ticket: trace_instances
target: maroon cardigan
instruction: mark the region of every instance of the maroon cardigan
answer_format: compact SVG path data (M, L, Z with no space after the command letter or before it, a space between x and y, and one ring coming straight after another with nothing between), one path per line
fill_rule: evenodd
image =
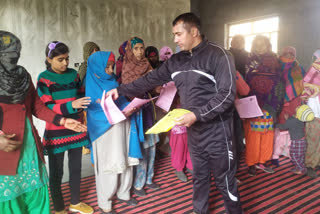
M2 113L0 116L0 128L4 133L9 134L16 134L14 140L23 141L24 137L25 123L26 116L30 120L33 134L36 144L39 157L44 162L43 148L41 142L39 135L33 123L32 116L33 115L40 119L45 121L51 123L58 125L62 117L61 115L58 115L46 107L40 99L38 95L32 82L31 81L26 100L21 104L6 104L0 102L0 106ZM13 152L5 152L0 150L0 175L15 175L20 157L20 149Z

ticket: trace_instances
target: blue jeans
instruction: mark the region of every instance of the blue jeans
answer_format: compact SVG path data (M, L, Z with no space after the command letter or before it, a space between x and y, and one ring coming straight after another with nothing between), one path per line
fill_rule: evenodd
M154 167L155 155L156 147L154 144L153 146L146 148L142 148L142 151L143 159L138 160L141 162L135 167L135 171L134 188L135 188L139 190L143 188L145 184L145 183L150 184L154 183L152 181L154 174Z

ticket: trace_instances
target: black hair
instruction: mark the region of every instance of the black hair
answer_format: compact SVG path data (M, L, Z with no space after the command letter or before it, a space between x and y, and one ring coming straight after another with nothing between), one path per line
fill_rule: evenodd
M159 52L157 48L153 46L148 46L145 50L145 57L149 58L148 57L148 55L153 52L155 52L158 57L159 57Z
M56 41L51 41L46 47L45 54L48 58L52 59L57 56L64 54L69 53L69 49L68 46L63 43ZM55 48L50 51L49 46L49 45L53 43L59 43L57 44L56 44ZM51 66L47 59L45 62L47 68L48 70Z
M190 12L182 14L175 18L173 22L172 21L172 26L174 26L178 24L180 22L182 22L187 25L186 28L189 32L191 29L191 27L196 27L199 31L200 33L201 28L201 24L200 19L193 13Z

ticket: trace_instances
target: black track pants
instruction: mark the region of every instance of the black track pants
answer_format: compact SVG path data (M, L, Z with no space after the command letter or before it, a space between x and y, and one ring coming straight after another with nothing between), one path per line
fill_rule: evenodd
M233 148L231 134L231 126L232 118L228 119L228 120L210 123L195 123L192 127L188 129L188 144L193 166L193 203L194 211L199 214L208 213L208 205L210 189L211 176L211 172L213 172L216 186L223 196L225 207L228 213L237 214L242 212L239 194L237 189L237 185L235 177L236 169L236 161L233 156Z

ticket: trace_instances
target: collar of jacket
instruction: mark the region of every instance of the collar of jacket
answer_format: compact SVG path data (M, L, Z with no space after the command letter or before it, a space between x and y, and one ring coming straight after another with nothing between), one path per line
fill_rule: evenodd
M193 55L200 51L202 49L206 46L208 42L207 38L203 35L201 36L202 38L202 40L196 47L192 48L191 53L191 55Z

